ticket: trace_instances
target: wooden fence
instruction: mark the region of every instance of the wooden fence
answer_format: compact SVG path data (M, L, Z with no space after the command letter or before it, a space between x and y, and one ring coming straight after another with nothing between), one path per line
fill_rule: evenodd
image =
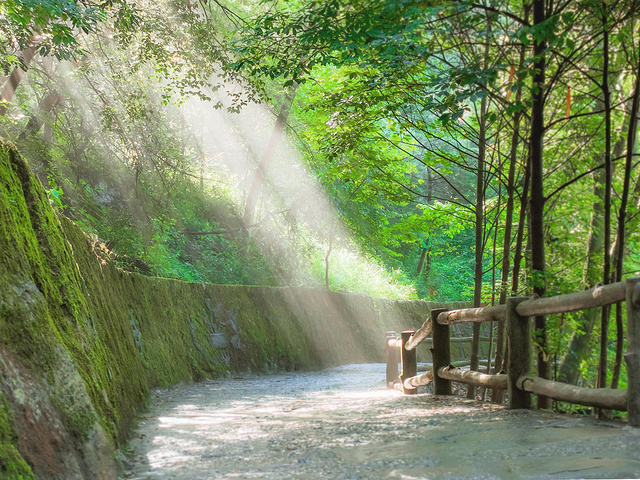
M507 299L507 304L489 307L454 310L433 310L429 319L416 331L405 331L399 336L393 332L387 332L386 344L387 366L387 387L400 389L407 394L415 393L418 386L434 383L434 395L451 395L451 381L497 389L504 389L509 391L508 402L509 408L531 408L531 393L561 401L613 410L628 411L628 424L640 428L640 278L631 278L624 281L576 293L544 298L515 297ZM614 304L626 300L627 322L627 351L624 356L627 366L628 388L624 390L584 388L544 379L531 375L532 353L531 317L564 313ZM472 371L464 371L451 365L449 326L461 322L481 322L506 320L507 337L508 345L507 372L493 375ZM416 346L432 335L432 354L433 370L419 375L417 371ZM398 372L398 356L400 356L401 372Z

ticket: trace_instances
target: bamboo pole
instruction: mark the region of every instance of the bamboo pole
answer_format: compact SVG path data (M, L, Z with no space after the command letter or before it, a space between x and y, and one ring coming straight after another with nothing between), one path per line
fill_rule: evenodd
M503 374L492 375L484 374L479 372L467 370L462 370L456 367L451 366L441 367L438 371L438 376L452 381L483 387L506 390L508 387L508 380L507 375Z
M636 427L640 427L640 278L631 278L626 280L627 335L627 352L624 356L627 367L627 401L628 421L629 425Z
M524 391L561 401L582 405L623 411L627 411L627 392L624 390L617 390L606 388L586 388L548 380L538 377L532 377L525 375L518 377L517 384L518 388Z
M450 363L450 334L448 325L442 325L437 322L438 315L447 310L442 309L433 309L431 313L433 344L431 349L433 366L434 371L438 372L441 367L447 367ZM434 394L439 395L451 395L452 393L450 381L434 374Z
M517 305L526 300L526 297L512 297L507 299L506 304L506 314L508 341L510 346L507 364L507 369L509 400L509 408L514 409L531 407L531 398L530 394L518 388L517 383L518 378L529 373L531 366L531 350L532 344L531 333L530 318L519 315L517 311Z

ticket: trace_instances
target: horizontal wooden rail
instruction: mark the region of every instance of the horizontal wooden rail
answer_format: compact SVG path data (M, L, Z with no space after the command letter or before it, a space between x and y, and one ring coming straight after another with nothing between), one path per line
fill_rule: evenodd
M423 374L408 378L404 380L403 385L405 389L415 389L421 386L425 386L429 384L433 381L433 370L429 370L429 371Z
M471 308L447 311L439 314L437 320L438 324L445 325L451 325L464 322L479 322L504 320L506 317L506 309L504 305L496 305L496 306L476 308Z
M539 377L532 377L525 375L521 375L517 381L517 387L524 391L548 397L557 400L586 406L590 406L623 411L627 410L627 390L617 390L606 388L585 388L543 379Z
M388 338L387 343L388 347L393 348L400 349L402 345L400 337L396 337L392 338ZM472 342L472 337L451 337L450 340L451 343L468 343ZM481 341L486 342L490 341L490 337L482 336L478 339ZM429 337L425 338L422 341L428 344L431 344L433 340ZM405 347L408 350L413 350L413 348L408 348L406 344Z
M580 292L543 298L529 299L520 303L517 307L517 313L522 316L536 316L565 313L617 303L625 300L625 288L626 282L618 282L613 284L597 286L591 289ZM440 313L437 319L438 323L444 325L450 325L465 322L479 322L504 320L506 316L506 309L504 305L495 305L497 306L453 310Z
M450 343L468 343L472 342L473 337L450 337ZM486 342L490 341L490 337L484 336L479 337L480 342L481 341ZM426 340L425 338L425 343L432 343L432 338L427 338Z
M519 303L516 309L518 314L522 316L538 316L564 313L602 306L624 301L625 299L625 281L607 285L600 285L585 291L574 293L541 298L531 299Z
M509 405L511 409L530 408L532 394L565 402L611 410L627 411L629 426L640 427L640 277L608 285L600 285L588 290L575 293L542 298L513 297L507 298L506 304L489 307L454 310L432 309L429 318L418 332L404 332L400 343L393 332L387 332L387 380L397 378L397 363L395 354L400 346L403 369L400 382L388 382L389 386L402 389L406 393L416 393L416 386L426 384L432 377L435 395L451 395L451 381L496 389L508 389ZM623 355L627 365L627 390L583 388L530 375L532 355L532 317L565 313L613 304L626 301L627 319L627 352ZM507 343L512 347L508 349L506 374L490 375L472 371L463 371L451 365L450 346L452 342L468 342L470 337L450 338L450 325L467 322L502 321L506 321ZM432 337L431 347L434 375L429 372L418 376L414 348L426 339L430 333ZM453 362L457 365L465 362Z
M454 367L463 367L470 366L470 360L461 360L459 361L452 361L451 360L450 365ZM481 359L483 358L479 359L479 364L484 365L488 362L488 359Z
M450 365L454 367L466 367L470 366L470 360L460 360L458 361L452 361L451 360ZM488 359L479 359L479 364L484 365L488 362ZM425 364L427 368L432 368L432 364L426 363L428 364ZM423 372L427 370L422 370Z
M390 348L400 349L402 346L402 344L400 336L396 337L388 337L387 340L387 346Z
M452 381L478 386L506 390L508 387L508 382L506 374L489 375L474 371L462 370L451 365L446 367L441 367L438 371L438 376Z

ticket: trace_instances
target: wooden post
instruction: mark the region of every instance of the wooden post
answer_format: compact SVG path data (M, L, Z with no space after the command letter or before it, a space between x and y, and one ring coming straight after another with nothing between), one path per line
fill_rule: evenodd
M628 278L626 282L627 333L627 352L624 356L627 366L627 403L628 421L629 425L636 427L640 427L640 278Z
M444 309L433 309L431 313L433 345L431 349L434 374L434 394L439 395L452 395L451 385L451 381L440 377L437 373L440 368L449 366L450 362L450 333L448 325L441 325L437 322L437 318L440 313L448 311Z
M417 376L417 361L416 350L406 350L405 345L414 333L412 329L411 331L405 331L401 333L401 361L402 371L400 376L402 384L402 390L404 394L417 394L417 388L407 388L404 383L406 379Z
M514 297L506 299L506 310L507 332L510 348L507 363L508 388L509 396L509 409L531 408L531 395L517 387L517 381L520 376L529 373L531 366L531 353L532 349L531 326L531 322L530 317L524 317L519 315L516 310L517 305L528 299L525 297Z
M386 332L385 348L387 365L386 370L386 376L387 388L394 389L394 383L398 381L399 376L398 367L398 356L399 350L389 345L389 341L394 339L398 335L394 332Z

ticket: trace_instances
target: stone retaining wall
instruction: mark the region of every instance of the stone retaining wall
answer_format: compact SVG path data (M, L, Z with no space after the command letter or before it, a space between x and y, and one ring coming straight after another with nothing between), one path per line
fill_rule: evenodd
M419 327L432 309L443 305L422 301L391 301L304 288L277 288L196 284L124 272L97 255L85 234L72 221L53 212L45 191L13 146L0 142L0 450L0 479L54 478L59 479L117 478L116 451L123 445L137 414L144 410L151 388L224 375L229 372L308 368L354 362L383 361L384 331Z

